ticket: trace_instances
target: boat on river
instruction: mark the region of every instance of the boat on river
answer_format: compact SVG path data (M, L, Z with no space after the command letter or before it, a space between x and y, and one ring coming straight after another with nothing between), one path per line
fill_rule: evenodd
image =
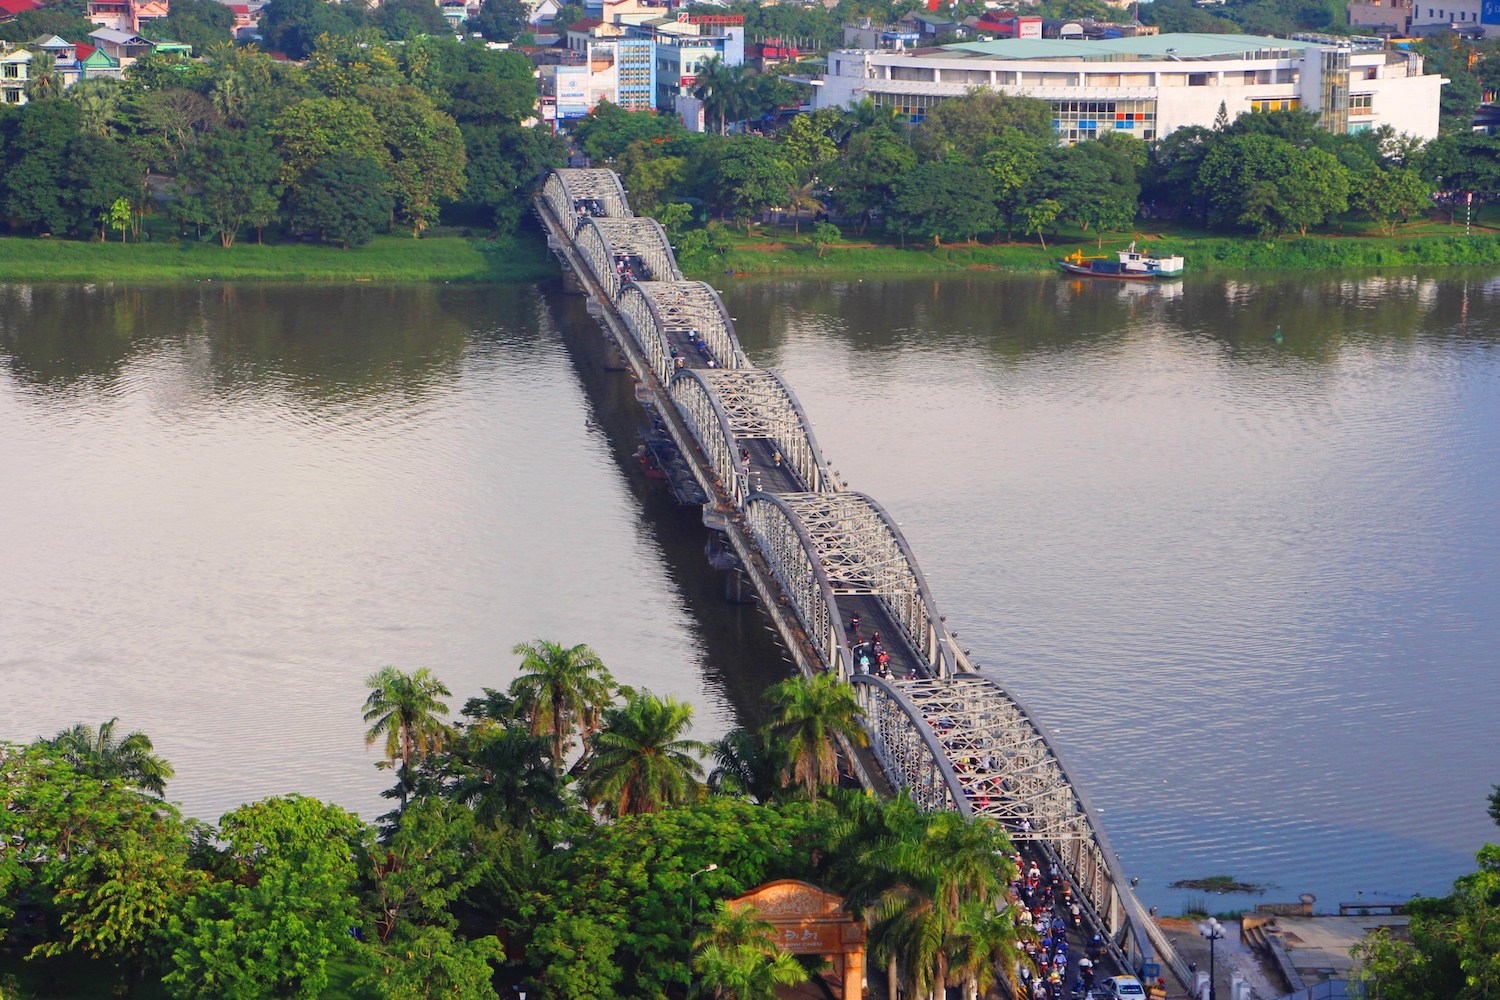
M1184 259L1179 256L1159 257L1138 249L1135 241L1127 248L1118 252L1116 260L1111 260L1106 256L1086 256L1079 250L1058 261L1065 273L1120 280L1143 281L1154 281L1180 277L1184 270Z

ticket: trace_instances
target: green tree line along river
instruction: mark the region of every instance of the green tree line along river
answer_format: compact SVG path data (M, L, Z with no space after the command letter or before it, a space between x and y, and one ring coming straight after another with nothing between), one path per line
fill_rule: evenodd
M691 134L673 114L629 113L605 103L570 128L580 151L621 171L637 210L656 215L671 231L684 267L704 273L736 261L736 244L762 248L728 228L768 219L789 231L807 269L833 251L843 267L904 269L901 259L867 253L871 247L1026 242L1044 251L1049 240L1094 241L1147 229L1164 250L1218 233L1233 238L1203 244L1191 267L1484 263L1500 257L1490 234L1459 240L1463 224L1500 194L1500 140L1467 130L1467 108L1448 107L1441 136L1424 144L1386 129L1334 136L1301 111L1254 112L1145 143L1120 134L1059 148L1047 102L986 92L941 103L916 127L871 104L784 117L777 110L802 99L785 80L711 62L698 85L713 130ZM0 110L0 215L10 233L190 245L210 240L227 249L247 239L360 247L381 233L483 232L508 241L527 217L531 192L545 171L564 162L565 146L547 125L528 126L538 98L531 65L525 55L424 33L386 6L374 22L322 23L343 9L278 0L268 16L268 38L303 61L276 61L252 46L212 45L201 58L154 54L132 66L125 80L89 79L65 90L38 58L29 103ZM414 277L472 280L495 277L473 258L448 270L413 250ZM15 277L68 269L58 254L11 253L4 268ZM1470 67L1460 54L1433 42L1427 57L1470 82L1487 78L1488 56ZM1048 254L1003 245L975 264L1037 268ZM1405 225L1398 244L1373 239L1270 242L1283 236L1395 235ZM138 254L136 271L171 270L171 255ZM293 261L288 276L322 276L317 267ZM199 0L179 13L184 26L202 4ZM221 257L221 269L249 257Z

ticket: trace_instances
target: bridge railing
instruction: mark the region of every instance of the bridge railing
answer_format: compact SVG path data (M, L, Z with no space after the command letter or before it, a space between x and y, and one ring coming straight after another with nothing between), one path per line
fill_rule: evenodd
M844 641L845 628L826 568L816 557L816 549L804 526L787 505L783 496L754 492L743 505L746 525L764 554L773 574L787 595L810 640L814 643L823 662L843 678L852 675L851 655Z
M614 171L605 169L564 169L553 170L544 184L542 196L557 219L566 223L571 234L575 233L584 220L596 214L613 218L630 217L632 213L618 176Z
M574 233L573 242L597 282L605 289L611 305L616 303L627 280L620 267L620 259L625 258L638 262L639 270L633 274L633 280L648 281L682 281L666 234L657 221L649 218L589 218L584 219Z
M1033 822L1029 837L1057 859L1113 946L1150 953L1149 941L1135 937L1154 929L1110 860L1116 856L1082 792L1067 774L1046 733L1025 708L990 679L977 674L936 611L925 580L901 532L883 508L864 495L845 490L822 458L800 404L779 376L755 370L745 358L721 300L707 285L670 307L688 310L669 316L664 293L684 283L666 236L655 220L631 218L622 188L603 217L577 215L575 196L584 186L609 191L604 178L564 177L560 171L548 179L542 198L612 307L686 420L687 429L707 457L718 487L742 509L744 523L822 664L854 683L886 774L929 808L953 808L967 816L975 815L975 775L957 771L942 733L933 728L921 702L941 686L963 688L978 727L1004 765L981 812L992 813L996 803ZM870 595L881 601L935 679L891 684L877 677L853 674L837 600L839 593ZM755 492L739 480L739 441L756 437L772 440L809 490L805 493L773 495ZM735 361L732 368L673 373L665 334L687 313L704 322L697 327L719 358ZM639 265L633 282L623 281L616 261L625 256ZM722 320L723 341L711 340L715 314ZM1013 805L1024 800L1025 815Z

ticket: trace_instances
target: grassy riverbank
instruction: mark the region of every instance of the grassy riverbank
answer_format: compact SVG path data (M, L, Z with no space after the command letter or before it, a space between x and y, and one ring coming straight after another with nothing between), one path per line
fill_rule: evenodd
M0 238L0 281L276 281L309 282L361 281L396 282L517 282L557 276L557 264L539 235L525 233L513 238L486 239L444 236L415 240L407 236L381 236L365 247L347 250L322 245L239 243L225 250L216 243L154 241L141 243L97 242L27 238Z
M902 246L881 242L851 239L823 246L821 254L808 235L766 227L726 234L724 253L691 262L697 274L756 276L915 274L970 271L1045 272L1056 270L1056 260L1073 251L1111 254L1132 240L1133 234L1106 234L1102 252L1093 237L1073 233L1043 247L1034 242ZM1222 237L1184 229L1142 230L1139 242L1151 252L1182 254L1189 273L1240 270L1292 271L1389 266L1435 266L1500 264L1500 239L1495 230L1477 227L1466 237L1462 226L1422 222L1400 230L1394 237L1367 231L1261 240L1250 237Z

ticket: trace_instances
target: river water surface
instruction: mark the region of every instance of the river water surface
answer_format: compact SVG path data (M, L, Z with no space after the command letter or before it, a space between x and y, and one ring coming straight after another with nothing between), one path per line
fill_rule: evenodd
M731 284L724 292L749 354L789 377L836 469L894 512L962 644L1049 725L1148 902L1177 906L1169 881L1218 874L1274 885L1268 899L1315 892L1321 904L1444 891L1488 835L1484 798L1500 769L1500 281L1452 272L1441 277L1206 279L1155 289L1039 278ZM724 603L702 557L703 531L630 461L639 417L579 300L532 288L194 286L169 288L0 286L0 738L24 740L84 719L146 729L179 770L171 795L207 819L244 800L292 790L328 797L372 817L384 807L359 716L364 677L386 664L433 667L461 699L515 676L514 643L539 636L594 645L622 681L693 701L700 739L757 716L756 692L787 669L753 608Z

